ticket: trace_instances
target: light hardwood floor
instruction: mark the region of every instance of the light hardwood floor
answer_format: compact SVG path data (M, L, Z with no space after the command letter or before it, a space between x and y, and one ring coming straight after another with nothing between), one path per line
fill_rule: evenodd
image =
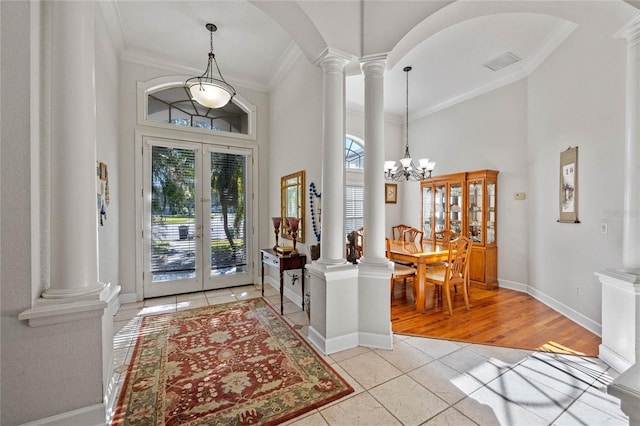
M454 315L450 316L443 301L434 300L434 290L432 286L427 287L426 312L422 313L416 312L411 295L411 283L407 283L406 295L399 294L403 288L402 281L396 281L396 295L391 304L391 314L392 328L394 333L500 346L514 348L592 356L598 356L598 347L601 342L601 338L560 314L528 294L503 288L488 290L472 286L470 290L470 310L466 311L464 299L459 289L457 293L452 292Z

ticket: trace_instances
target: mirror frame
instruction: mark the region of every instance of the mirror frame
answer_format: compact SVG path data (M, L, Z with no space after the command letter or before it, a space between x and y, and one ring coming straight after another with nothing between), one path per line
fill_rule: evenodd
M286 217L294 217L287 211L287 207L290 203L289 192L292 188L295 188L297 200L296 215L300 220L296 241L301 243L305 243L305 226L306 222L305 211L305 171L303 170L281 177L281 215L282 219L281 232L281 237L290 240L292 239L288 232L289 231Z

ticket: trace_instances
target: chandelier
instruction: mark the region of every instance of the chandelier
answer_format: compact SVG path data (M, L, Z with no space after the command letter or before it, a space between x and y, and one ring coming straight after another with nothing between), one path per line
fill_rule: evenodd
M408 74L413 68L407 65L403 70L406 74L406 140L404 157L399 160L401 167L396 167L396 161L385 161L384 166L384 172L386 180L397 181L419 181L430 178L436 163L431 161L427 158L419 159L417 166L413 161L409 152L409 124L408 101Z
M185 87L193 100L202 105L209 108L220 108L226 106L236 93L234 88L225 80L221 73L213 51L213 32L217 31L217 26L207 22L206 27L210 34L210 51L208 55L208 63L205 72L200 76L188 79L185 83ZM212 62L214 64L220 79L214 78Z

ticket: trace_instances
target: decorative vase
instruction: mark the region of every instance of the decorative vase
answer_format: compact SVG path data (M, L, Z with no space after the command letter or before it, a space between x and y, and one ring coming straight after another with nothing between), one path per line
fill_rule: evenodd
M280 217L272 217L273 224L274 228L275 240L275 245L272 250L276 250L279 246L278 244L279 238L279 234L282 218Z
M318 245L313 245L309 247L311 260L315 260L319 259L320 255L320 244L316 244Z

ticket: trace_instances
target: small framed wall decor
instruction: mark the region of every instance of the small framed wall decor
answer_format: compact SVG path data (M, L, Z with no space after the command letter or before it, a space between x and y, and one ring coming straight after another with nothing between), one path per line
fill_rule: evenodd
M573 148L569 147L568 149L560 154L560 171L559 194L559 218L558 222L565 223L580 223L578 219L578 147Z
M397 203L397 184L393 183L385 183L385 203L390 203L394 204Z

